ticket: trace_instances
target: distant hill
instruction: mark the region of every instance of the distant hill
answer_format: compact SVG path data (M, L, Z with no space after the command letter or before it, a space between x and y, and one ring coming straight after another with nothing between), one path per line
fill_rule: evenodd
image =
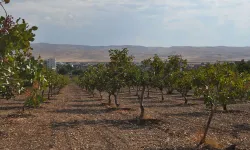
M109 57L108 50L111 49L117 49L128 48L131 55L135 55L135 61L140 61L146 58L152 57L154 54L158 54L161 58L166 58L170 55L176 54L180 54L189 61L202 62L214 61L219 60L237 60L246 59L246 60L250 59L250 47L227 47L223 46L211 47L198 47L184 46L162 47L149 47L128 45L108 46L99 46L77 45L59 44L37 43L33 43L32 46L34 50L33 52L34 56L38 56L40 54L43 58L56 57L57 61L64 62L102 62L109 61Z

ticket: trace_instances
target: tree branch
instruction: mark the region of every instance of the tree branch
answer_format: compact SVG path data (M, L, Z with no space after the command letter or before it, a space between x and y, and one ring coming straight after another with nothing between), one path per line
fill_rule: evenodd
M8 16L6 15L8 15L6 10L2 4L2 2L0 2L1 7L4 9L6 17Z

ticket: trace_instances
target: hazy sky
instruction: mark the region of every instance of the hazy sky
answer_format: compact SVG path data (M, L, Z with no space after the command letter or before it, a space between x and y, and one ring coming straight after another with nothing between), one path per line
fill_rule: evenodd
M11 3L6 6L7 11L15 17L21 17L25 19L32 25L36 25L40 28L36 33L36 42L61 43L70 44L93 45L133 45L156 46L180 46L184 45L197 46L213 46L217 45L236 46L250 46L250 0L11 0Z

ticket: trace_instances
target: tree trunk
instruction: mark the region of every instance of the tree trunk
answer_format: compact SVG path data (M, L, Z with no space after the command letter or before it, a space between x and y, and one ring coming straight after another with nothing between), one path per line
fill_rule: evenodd
M138 96L139 87L137 85L136 94L135 96Z
M140 122L144 117L144 109L143 102L144 98L145 86L143 86L142 89L140 99L140 112L141 110L139 118L139 124Z
M116 93L115 95L114 93L115 103L116 107L119 107L120 103L119 105L117 99L118 93Z
M48 94L48 100L50 100L50 87L49 85Z
M164 100L163 89L160 89L162 98L162 102Z
M223 104L223 110L226 112L228 112L227 105L225 104Z
M185 95L183 93L182 96L184 98L185 102L184 104L186 105L188 102L188 101Z
M109 92L109 100L108 104L111 105L111 94Z
M149 98L149 94L150 90L148 85L147 87L148 92L147 95L148 99Z
M99 93L102 101L103 96L102 98L102 94L99 90Z
M44 96L44 90L42 90L42 99Z
M208 96L205 94L202 96L205 98ZM206 104L206 101L204 99L203 103Z
M172 89L168 89L167 92L167 94L173 94L173 90Z
M131 94L130 86L128 87L129 89L129 94Z
M207 124L206 125L204 133L202 138L200 142L197 146L198 147L204 143L205 142L209 127L210 127L211 122L214 115L214 114L216 107L214 106L212 106L210 112L210 113Z
M53 87L51 85L50 91L51 89L50 94L52 95L50 95L52 98L53 94Z

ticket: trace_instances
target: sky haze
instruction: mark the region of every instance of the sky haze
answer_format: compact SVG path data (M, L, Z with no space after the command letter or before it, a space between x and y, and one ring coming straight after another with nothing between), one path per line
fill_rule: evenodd
M217 46L221 45L226 46L250 46L250 0L52 0L21 0L23 1L13 0L5 6L8 12L16 18L20 17L25 19L32 25L37 25L39 29L36 33L36 42L42 42L62 44L72 44L100 46L103 45L132 45L155 46Z

